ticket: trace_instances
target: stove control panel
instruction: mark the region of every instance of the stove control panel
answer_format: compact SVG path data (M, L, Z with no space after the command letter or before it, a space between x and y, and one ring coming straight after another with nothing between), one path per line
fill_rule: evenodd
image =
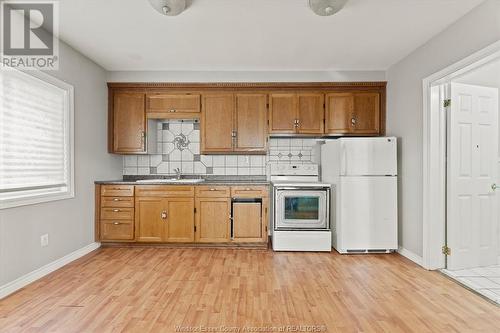
M319 176L319 169L317 164L282 164L274 163L270 165L270 175L273 176Z

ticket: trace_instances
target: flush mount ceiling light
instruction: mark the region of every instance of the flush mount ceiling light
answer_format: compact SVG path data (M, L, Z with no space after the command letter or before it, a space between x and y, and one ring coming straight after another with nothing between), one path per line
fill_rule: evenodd
M183 12L185 10L186 6L186 0L149 0L150 3L152 7L160 13L169 16L176 16Z
M309 6L314 13L321 16L329 16L334 14L341 10L348 1L349 0L309 0Z

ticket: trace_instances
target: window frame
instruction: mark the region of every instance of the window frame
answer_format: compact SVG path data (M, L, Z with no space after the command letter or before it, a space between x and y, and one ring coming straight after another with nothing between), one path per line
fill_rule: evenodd
M74 198L75 196L75 189L74 174L75 174L74 159L74 87L67 83L46 73L36 69L30 70L22 70L3 67L0 71L17 71L54 86L64 91L64 113L66 134L64 140L68 151L67 153L66 168L68 175L66 190L54 192L54 189L48 189L40 190L36 192L28 193L25 196L0 199L0 209L3 209L29 205Z

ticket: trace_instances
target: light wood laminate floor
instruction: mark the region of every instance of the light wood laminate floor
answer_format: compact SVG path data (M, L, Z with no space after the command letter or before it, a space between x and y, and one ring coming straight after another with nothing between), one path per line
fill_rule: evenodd
M500 332L500 308L474 294L437 272L428 272L399 255L359 255L341 256L336 253L276 253L266 250L236 249L152 248L104 248L95 251L0 301L0 332L175 332L177 325L197 331L203 328L215 332L230 331L228 327L239 327L242 333L244 326L277 331L284 325L317 325L317 331L335 332ZM285 333L294 329L285 327Z

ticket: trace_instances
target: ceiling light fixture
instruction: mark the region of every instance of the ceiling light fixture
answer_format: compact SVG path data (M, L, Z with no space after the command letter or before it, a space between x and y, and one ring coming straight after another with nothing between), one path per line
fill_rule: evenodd
M314 13L321 16L330 16L336 13L341 10L348 1L349 0L309 0L309 6Z
M186 0L149 0L150 3L153 8L160 13L164 15L171 16L176 16L182 13L186 8Z

